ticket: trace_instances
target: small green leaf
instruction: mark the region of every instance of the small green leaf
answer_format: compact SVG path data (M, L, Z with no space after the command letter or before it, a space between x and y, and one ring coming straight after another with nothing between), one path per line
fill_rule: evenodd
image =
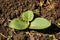
M22 30L27 28L29 24L30 23L24 22L21 20L17 18L15 19L14 19L10 22L9 27L15 29Z
M33 11L29 10L25 12L23 12L22 16L23 20L27 21L31 21L32 20L34 16Z
M41 29L48 28L51 24L47 19L43 18L36 18L31 24L29 28L32 29Z

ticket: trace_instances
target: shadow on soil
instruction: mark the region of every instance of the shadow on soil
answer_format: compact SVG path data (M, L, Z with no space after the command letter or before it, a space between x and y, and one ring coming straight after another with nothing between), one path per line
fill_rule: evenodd
M26 32L29 31L27 32L31 31L35 31L46 34L55 34L59 32L60 32L60 28L59 28L55 25L53 24L48 28L40 30L36 29L37 30L33 29L30 29L28 28L24 30L19 30L21 31ZM18 32L20 31L16 30L17 33L20 33Z
M60 27L59 29L56 25L52 24L50 27L42 30L34 30L45 34L55 34L59 32L60 32Z

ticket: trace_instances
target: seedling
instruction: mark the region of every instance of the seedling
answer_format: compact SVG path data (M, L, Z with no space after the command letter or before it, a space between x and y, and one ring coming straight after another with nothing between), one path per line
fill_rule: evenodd
M33 12L28 10L29 11L23 12L22 16L23 20L27 21L31 21L33 18L34 17Z
M29 10L25 12L23 12L22 16L22 20L18 18L13 19L10 23L9 26L9 27L14 29L23 30L27 28L28 28L29 24L30 25L29 29L41 29L48 28L51 24L48 20L44 18L40 18L40 17L35 19L35 20L31 22L31 26L29 22L30 21L34 18L34 16L33 11Z
M29 28L32 29L41 29L48 28L51 24L47 19L43 18L37 18L32 22L31 23L31 24Z
M22 30L27 28L29 24L28 22L25 22L17 18L14 19L10 22L9 27L13 28L14 29Z

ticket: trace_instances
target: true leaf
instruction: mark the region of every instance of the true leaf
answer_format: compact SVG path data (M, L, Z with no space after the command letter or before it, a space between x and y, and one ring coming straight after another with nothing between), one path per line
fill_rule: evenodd
M36 18L31 24L29 28L32 29L41 29L48 28L51 24L47 19L43 18Z
M33 19L34 15L33 16L33 11L29 10L24 12L23 12L22 16L23 20L27 21L31 21Z
M9 27L15 29L22 30L27 28L29 24L28 23L21 20L17 18L15 19L14 19L10 22Z

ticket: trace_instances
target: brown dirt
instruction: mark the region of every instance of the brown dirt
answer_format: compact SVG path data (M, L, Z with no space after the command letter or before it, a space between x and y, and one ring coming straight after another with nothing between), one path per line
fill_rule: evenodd
M28 10L32 10L35 13L34 15L35 15L35 19L36 17L43 17L49 20L50 21L52 22L52 24L51 27L48 28L43 30L30 30L30 29L27 29L22 31L15 30L15 33L13 33L13 37L11 38L12 40L60 40L60 0L0 0L0 33L4 34L6 37L3 36L3 35L0 34L0 40L6 40L6 38L7 36L12 35L13 30L12 32L8 25L11 19L11 20L15 18L17 18L20 17L21 13ZM54 36L49 36L50 34L54 34ZM54 36L56 36L54 37Z

